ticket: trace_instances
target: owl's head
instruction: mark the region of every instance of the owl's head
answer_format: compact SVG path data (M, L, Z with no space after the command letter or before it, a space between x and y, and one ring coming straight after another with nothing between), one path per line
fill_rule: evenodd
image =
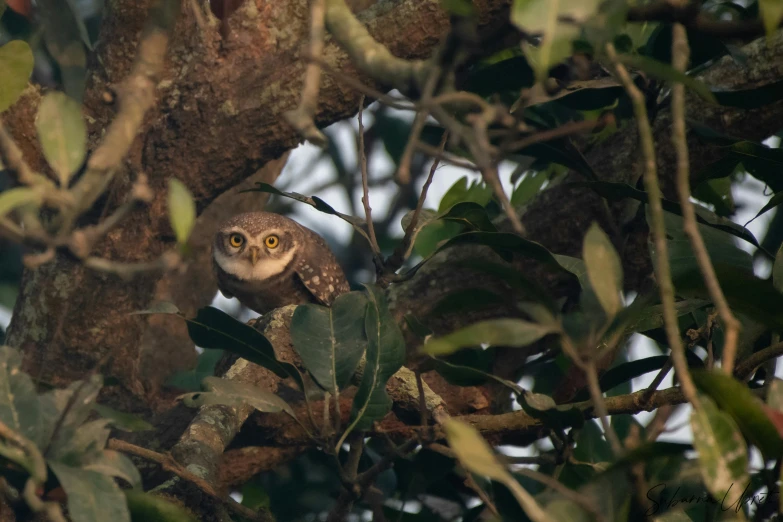
M216 236L213 246L213 259L217 266L226 273L245 281L262 281L281 273L291 264L302 241L302 229L297 223L283 216L267 212L251 212L237 215L222 224Z

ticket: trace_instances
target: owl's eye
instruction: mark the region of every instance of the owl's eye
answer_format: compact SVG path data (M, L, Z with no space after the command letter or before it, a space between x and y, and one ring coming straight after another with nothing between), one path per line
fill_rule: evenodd
M236 233L229 235L229 242L232 247L238 248L242 246L244 242L244 237L240 234Z
M269 235L271 236L267 236L265 240L265 244L268 248L273 249L278 247L279 245L279 240L278 236L274 235Z

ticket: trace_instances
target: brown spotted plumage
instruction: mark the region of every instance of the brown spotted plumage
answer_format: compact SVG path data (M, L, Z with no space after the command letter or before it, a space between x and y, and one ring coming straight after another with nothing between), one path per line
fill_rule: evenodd
M244 305L261 314L282 306L293 304L316 303L330 305L337 296L350 291L349 286L343 271L323 238L311 230L284 216L267 212L252 212L238 215L223 223L216 236L213 246L213 265L220 290L227 298L236 297Z

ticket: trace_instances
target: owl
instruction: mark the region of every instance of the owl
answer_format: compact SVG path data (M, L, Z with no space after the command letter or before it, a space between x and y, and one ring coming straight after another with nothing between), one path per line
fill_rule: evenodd
M221 293L228 298L235 297L244 305L258 313L264 314L276 308L293 304L317 303L329 306L336 297L351 290L343 271L323 238L311 230L284 216L267 212L252 212L237 215L221 225L216 235L213 247L213 266Z

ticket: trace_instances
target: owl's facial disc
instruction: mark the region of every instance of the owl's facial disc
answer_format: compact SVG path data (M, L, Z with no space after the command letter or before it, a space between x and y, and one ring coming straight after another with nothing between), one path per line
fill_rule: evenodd
M237 228L224 231L222 243L223 247L214 249L214 258L218 265L226 272L240 279L247 281L262 281L283 272L293 260L297 246L290 235L284 231L274 230L265 231L254 237L246 235L242 230Z

